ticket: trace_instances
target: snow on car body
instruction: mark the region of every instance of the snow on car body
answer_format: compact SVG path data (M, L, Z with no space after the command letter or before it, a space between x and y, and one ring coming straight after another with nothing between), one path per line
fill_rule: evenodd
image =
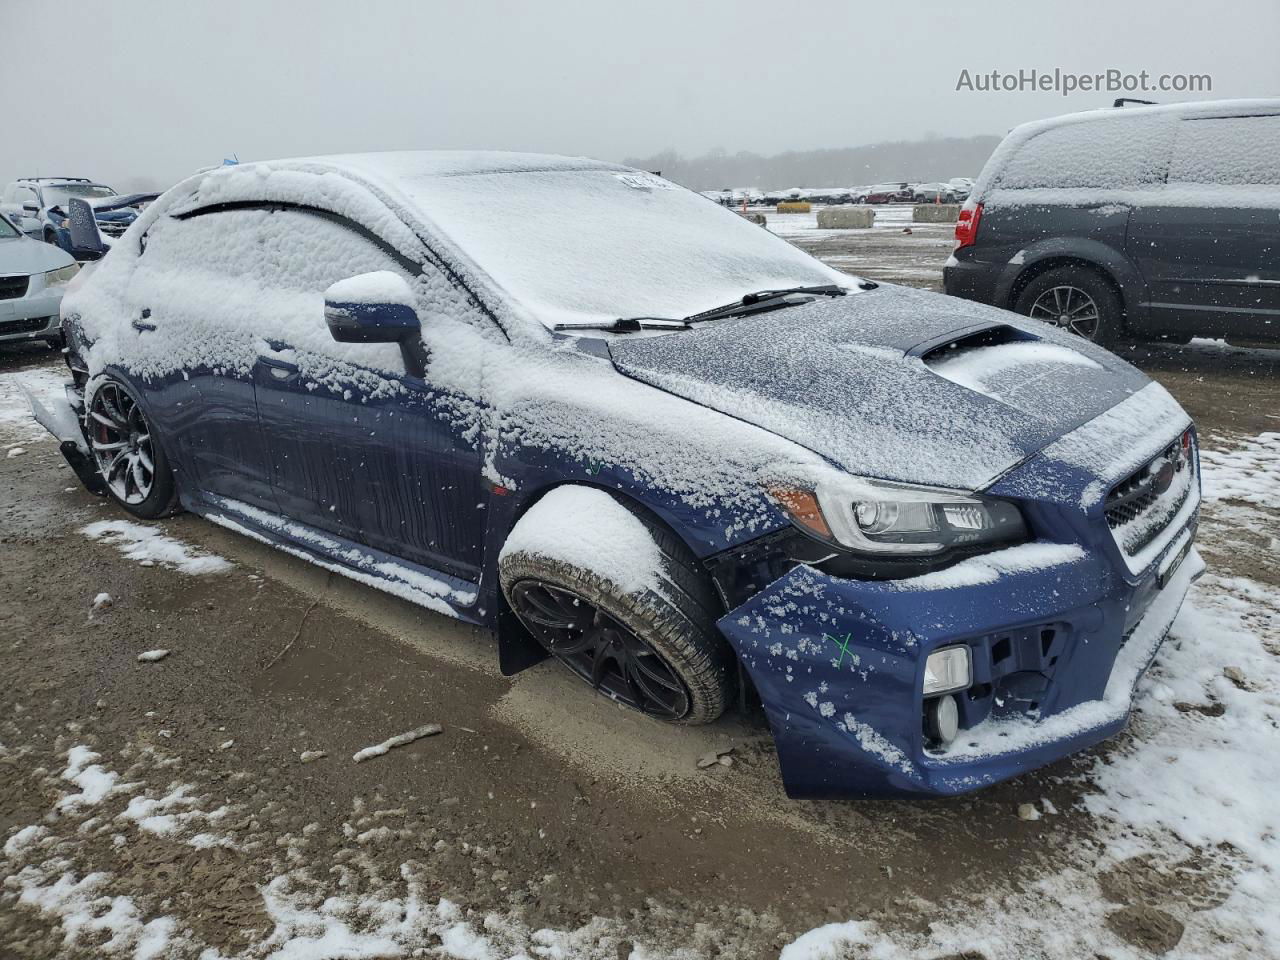
M511 673L551 651L604 692L671 721L711 721L745 685L760 693L792 795L888 791L961 793L1043 764L1111 734L1125 722L1131 692L1202 564L1191 548L1200 493L1191 421L1162 388L1104 350L1000 310L846 277L709 201L649 174L593 161L517 154L405 153L278 161L215 170L181 183L155 203L63 304L76 384L68 398L86 429L70 435L65 411L46 416L80 474L144 517L180 506L440 612L497 629L503 669Z

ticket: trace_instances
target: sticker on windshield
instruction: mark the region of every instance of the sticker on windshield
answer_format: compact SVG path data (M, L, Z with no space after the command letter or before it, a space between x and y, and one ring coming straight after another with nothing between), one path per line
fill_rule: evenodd
M612 175L627 186L636 189L646 190L651 189L676 189L675 185L658 177L642 174L620 174L616 173Z

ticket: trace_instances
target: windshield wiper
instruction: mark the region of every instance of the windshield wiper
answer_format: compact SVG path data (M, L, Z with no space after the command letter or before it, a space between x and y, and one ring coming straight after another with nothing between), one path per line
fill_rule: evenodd
M689 328L689 322L683 319L652 317L632 317L594 323L570 324L556 324L553 329L558 332L581 330L601 330L609 332L622 333L637 332L644 329L657 329L668 330Z
M787 297L797 294L805 294L815 296L843 296L848 292L846 288L833 284L762 290L745 295L740 300L686 317L685 321L690 324L709 320L772 310L795 304L811 302L807 300L788 300Z

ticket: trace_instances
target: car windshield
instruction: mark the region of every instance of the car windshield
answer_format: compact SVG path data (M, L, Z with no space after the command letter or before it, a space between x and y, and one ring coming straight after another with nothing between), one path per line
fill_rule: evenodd
M856 280L824 265L758 225L692 192L649 174L597 169L525 171L452 176L401 177L401 186L419 206L498 286L548 326L593 323L632 317L683 317L713 308L759 290L839 283L852 288Z
M99 184L83 183L68 183L44 187L43 192L46 206L62 206L71 198L82 198L88 200L108 198L116 195L114 190L107 186Z
M18 236L19 233L5 216L0 215L0 238L5 239L10 239Z

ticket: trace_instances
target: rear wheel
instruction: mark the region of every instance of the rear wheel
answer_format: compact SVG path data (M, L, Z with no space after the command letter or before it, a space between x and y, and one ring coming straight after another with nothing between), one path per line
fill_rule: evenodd
M1033 279L1022 291L1015 305L1015 310L1034 319L1043 321L1102 345L1114 345L1124 338L1123 309L1119 295L1107 280L1094 270L1081 266L1069 265L1051 269Z
M714 625L719 609L713 590L682 543L665 530L641 517L662 554L662 570L654 571L656 588L627 591L601 572L524 548L501 557L500 582L512 610L545 649L598 692L656 719L685 724L707 723L719 717L733 700L736 673L734 656ZM566 526L592 519L565 517Z
M175 513L177 505L176 483L163 450L134 394L118 380L107 380L98 387L89 402L87 425L88 437L95 464L105 483L108 495L130 513L145 519L153 519Z

